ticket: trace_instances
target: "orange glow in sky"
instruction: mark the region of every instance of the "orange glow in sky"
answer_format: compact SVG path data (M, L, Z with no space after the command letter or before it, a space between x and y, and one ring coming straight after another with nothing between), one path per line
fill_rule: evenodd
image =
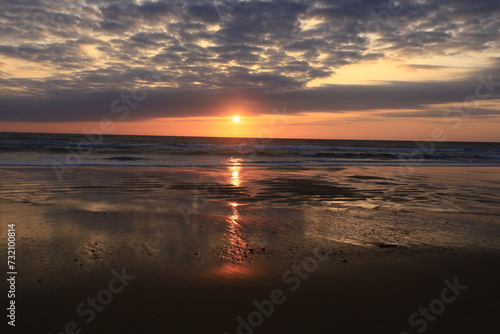
M447 121L441 117L431 118L404 118L375 116L366 117L362 114L353 112L334 116L327 113L312 113L286 117L287 124L283 123L273 115L265 115L254 117L246 117L245 122L236 123L224 117L190 118L180 119L158 119L135 122L112 122L115 127L114 131L107 134L149 135L172 136L229 137L258 138L262 144L271 143L273 138L308 138L331 139L402 140L427 140L434 129L443 129L448 141L500 141L500 134L498 130L498 123L492 122L490 118L478 119L466 118L461 121L460 128L456 128L457 123L451 119ZM99 122L61 123L26 123L4 122L0 124L0 132L79 133L87 131L99 130ZM234 172L238 172L236 164Z

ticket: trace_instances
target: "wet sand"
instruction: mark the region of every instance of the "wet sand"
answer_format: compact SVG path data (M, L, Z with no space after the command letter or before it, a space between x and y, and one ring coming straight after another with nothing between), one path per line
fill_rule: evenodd
M13 333L60 333L68 322L74 321L82 333L137 333L161 331L175 333L401 333L416 333L426 324L425 333L484 333L498 330L499 271L497 263L500 252L499 168L441 168L417 167L410 173L403 173L395 167L369 167L281 169L244 168L236 164L224 169L123 168L76 167L59 183L51 168L1 168L0 173L0 201L2 244L6 245L6 224L17 224L17 325ZM76 311L79 305L109 286L113 268L119 272L123 269L133 277L89 323ZM455 280L468 287L429 320L418 314L411 325L408 318L421 307L438 307L446 281ZM254 301L272 300L273 290L277 301L257 315ZM240 316L248 324L238 329Z

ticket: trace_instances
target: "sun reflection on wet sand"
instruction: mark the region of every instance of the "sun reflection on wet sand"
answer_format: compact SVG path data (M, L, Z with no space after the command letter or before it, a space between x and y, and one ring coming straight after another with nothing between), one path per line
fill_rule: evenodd
M232 208L233 215L230 218L230 220L235 222L236 224L237 222L237 221L240 217L239 213L237 209L238 205L238 203L234 202L230 202L232 203L229 203Z
M256 275L255 271L248 265L243 264L225 263L214 269L207 272L208 276L223 278L227 279L228 278L244 278L250 275Z
M238 221L239 221L241 217L238 211L237 206L238 208L238 203L233 202L228 204L231 206L232 214L228 217L227 222L229 223L228 228L230 235L228 239L230 248L233 250L231 255L234 256L233 261L239 262L245 260L241 256L241 251L246 248L247 243L245 243L241 236L241 232L239 230L241 226Z
M231 210L231 214L227 216L226 222L228 223L227 228L227 237L223 240L227 243L219 249L216 253L225 263L218 267L213 273L213 274L225 277L243 275L248 275L250 271L249 244L243 239L240 224L241 216L238 210L238 203L234 202L230 202L229 205Z

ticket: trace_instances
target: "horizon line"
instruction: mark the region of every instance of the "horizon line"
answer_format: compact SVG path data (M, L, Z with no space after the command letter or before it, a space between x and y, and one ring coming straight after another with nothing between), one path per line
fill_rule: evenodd
M371 141L394 142L420 142L453 143L484 143L499 144L500 141L457 141L451 140L447 141L421 140L383 139L357 139L335 138L303 138L299 137L295 138L281 137L268 138L248 137L226 136L184 136L168 135L126 134L121 134L117 133L115 134L101 134L104 136L120 136L139 137L143 136L148 137L166 137L189 138L213 138L224 139L226 138L239 139L272 140L278 139L283 140L304 140L335 141ZM43 134L66 135L80 135L85 136L84 133L49 132L16 132L0 131L0 134ZM270 144L262 144L266 146Z

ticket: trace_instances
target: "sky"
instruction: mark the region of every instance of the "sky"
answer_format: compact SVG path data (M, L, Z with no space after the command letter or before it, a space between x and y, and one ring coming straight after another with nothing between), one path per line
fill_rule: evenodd
M0 131L17 132L90 133L145 135L344 139L500 141L500 2L496 0L409 0L405 1L353 0L259 0L238 1L234 0L153 1L141 0L2 0L0 6ZM240 122L232 122L233 115L240 115Z

